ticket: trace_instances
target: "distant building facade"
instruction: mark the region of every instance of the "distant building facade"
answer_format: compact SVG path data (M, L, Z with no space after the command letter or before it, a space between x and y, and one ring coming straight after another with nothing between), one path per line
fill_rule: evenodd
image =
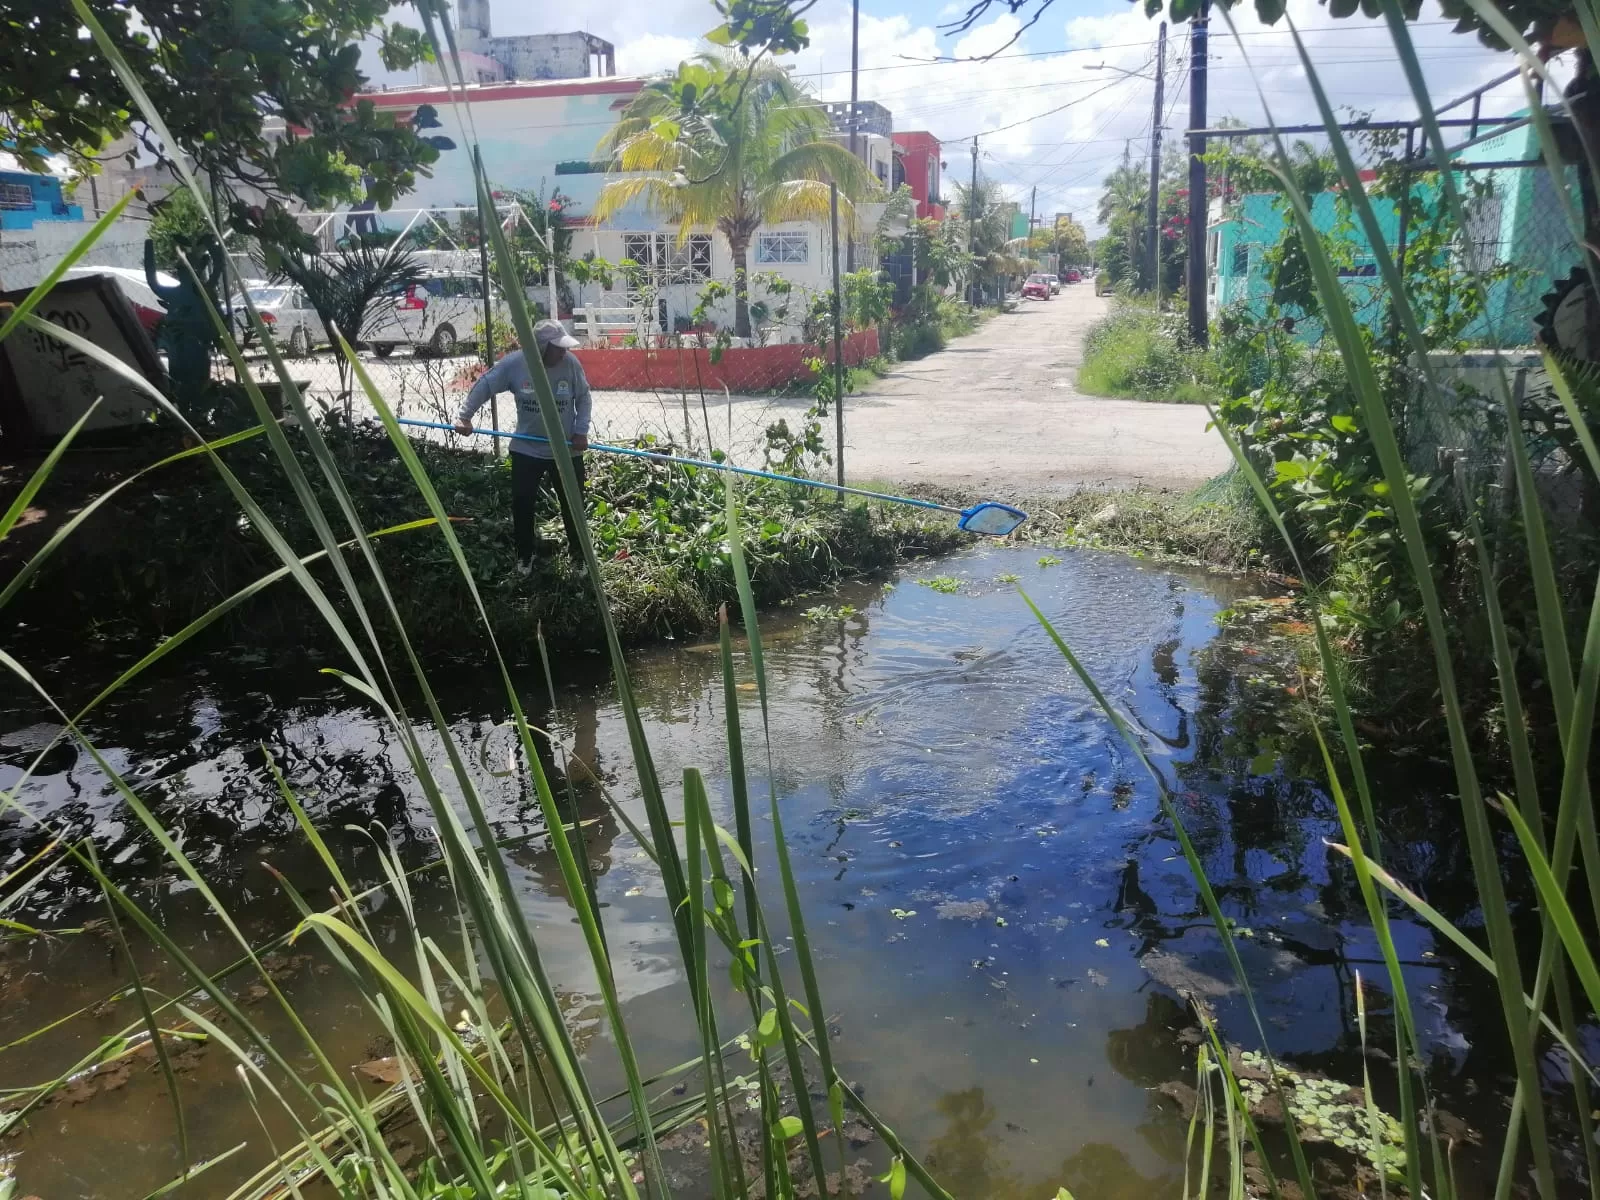
M54 175L38 174L29 171L0 169L0 230L31 230L37 222L84 221L82 206L66 201L63 191L62 181Z
M874 101L857 101L853 117L850 101L825 103L821 106L833 125L835 141L848 147L853 126L856 134L856 154L871 171L885 191L892 190L894 170L893 118L890 111Z
M680 242L675 224L634 205L599 225L592 215L610 164L597 156L597 145L646 82L643 77L613 77L469 84L466 91L486 173L498 197L513 190L539 194L548 203L558 191L563 199L563 221L574 229L573 255L589 253L613 263L628 259L652 272L658 327L669 332L694 311L706 281L734 278L732 249L720 232L696 230ZM439 133L456 143L392 210L374 214L383 228L400 229L428 222L430 213L451 226L476 205L474 177L464 147L470 142L442 85L367 92L362 97L402 121L412 121L426 105ZM800 289L824 291L833 260L826 221L763 224L749 246L747 265L753 276L778 274ZM622 304L625 299L590 286L578 304ZM719 325L730 325L734 316L731 299L713 311ZM534 298L543 304L545 292L531 288ZM798 314L805 305L790 305Z
M615 49L612 43L584 31L495 37L492 32L489 0L455 0L457 45L462 70L467 82L488 83L510 80L534 80L603 77L615 75ZM444 83L444 77L438 64L422 64L422 78L425 83Z
M895 157L895 170L891 181L896 188L902 183L908 186L916 203L916 216L920 219L944 220L945 210L941 189L942 179L941 142L928 131L899 131L892 134Z

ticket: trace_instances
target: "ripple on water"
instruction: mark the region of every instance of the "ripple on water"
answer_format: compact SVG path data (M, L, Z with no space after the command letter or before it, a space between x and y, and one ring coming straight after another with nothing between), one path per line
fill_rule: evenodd
M1182 1128L1152 1103L1150 1089L1187 1068L1173 1032L1186 1021L1178 996L1198 995L1232 1023L1238 996L1148 781L1016 593L1024 588L1111 696L1144 726L1150 752L1180 784L1180 803L1225 900L1253 930L1244 947L1276 1016L1294 1012L1293 1046L1319 1052L1342 1044L1345 932L1322 908L1329 871L1318 855L1327 812L1304 785L1199 758L1197 730L1226 723L1226 695L1198 681L1194 664L1231 585L1106 554L1062 552L1059 565L1039 567L1037 552L991 547L910 573L893 588L851 587L839 599L860 611L845 620L775 619L765 626L772 701L773 769L843 1067L964 1198L1047 1195L1063 1184L1083 1195L1143 1197L1176 1184ZM293 919L258 864L265 857L300 882L317 879L260 759L262 745L326 826L377 820L412 859L431 852L414 781L384 728L323 679L239 668L126 693L97 716L89 731L230 887L252 929L265 933ZM524 701L588 766L573 778L631 1030L654 1067L691 1056L671 922L649 864L600 799L588 770L639 820L622 721L602 678L573 679L551 714L536 672L527 673ZM61 1131L30 1142L18 1159L23 1191L58 1197L144 1194L167 1179L160 1153L129 1158L128 1145L161 1145L160 1104L134 1086L61 1115ZM633 676L663 780L699 765L730 825L719 656L712 645L637 653ZM506 707L480 675L436 679L456 740L472 749L469 767L502 834L537 833L539 822L496 725ZM122 816L116 794L72 751L48 758L22 794L25 804L99 835L142 887L165 869ZM515 881L585 1044L602 1034L584 953L553 863L536 839L512 851ZM112 983L103 949L83 938L28 951L0 1010L0 1044L102 994ZM368 1035L349 999L314 979L296 999L339 1054L358 1062ZM0 736L0 787L52 738L54 729L21 704ZM190 895L164 895L166 928L191 946L215 945L216 931ZM753 691L740 690L759 837L766 836L764 763ZM259 1136L247 1106L216 1098L207 1111L218 1147ZM64 1036L30 1043L6 1074L45 1078L72 1043ZM447 894L419 898L419 924L456 944ZM15 818L0 819L0 869L38 844ZM214 1098L236 1095L219 1054L211 1065ZM589 1054L598 1090L616 1086L607 1055ZM83 1162L117 1164L116 1187L82 1174ZM961 582L953 595L915 584L938 573ZM357 872L373 868L355 840L343 848ZM1427 937L1401 930L1418 957ZM398 905L374 914L398 922Z

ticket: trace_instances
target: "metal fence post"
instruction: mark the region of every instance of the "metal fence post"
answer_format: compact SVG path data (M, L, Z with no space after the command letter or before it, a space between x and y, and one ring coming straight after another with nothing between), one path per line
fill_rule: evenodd
M836 184L830 184L830 222L832 246L833 320L834 375L835 381L836 477L839 485L844 486L845 477L844 456L844 384L845 374L842 350L842 298L840 274L838 189Z
M494 326L487 248L487 232L481 201L477 211L480 266L480 283L483 296L483 310L484 332L481 342L481 350L486 370L494 365ZM490 396L492 428L501 429L498 409L498 396ZM501 438L491 438L492 455L498 458L501 453ZM480 149L474 145L475 166L481 176L482 170Z

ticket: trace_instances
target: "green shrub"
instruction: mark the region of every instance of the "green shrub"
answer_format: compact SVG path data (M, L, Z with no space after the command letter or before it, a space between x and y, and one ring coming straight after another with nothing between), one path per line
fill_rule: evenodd
M908 302L899 313L892 332L892 343L897 358L915 359L944 348L949 339L969 334L977 328L978 318L970 306L955 298L943 295L931 285L923 284L914 289Z
M1206 359L1189 341L1181 317L1123 304L1092 326L1084 339L1084 360L1077 379L1079 389L1089 394L1181 403L1204 403L1214 397L1208 385Z
M924 321L911 324L896 325L893 331L893 347L896 357L903 360L915 359L943 349L947 342L936 323Z

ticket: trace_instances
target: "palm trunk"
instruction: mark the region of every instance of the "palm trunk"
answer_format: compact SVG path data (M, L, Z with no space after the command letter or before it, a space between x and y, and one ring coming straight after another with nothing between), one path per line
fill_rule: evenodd
M735 310L735 336L751 338L748 283L748 254L750 235L746 233L729 235L735 275L734 286Z

